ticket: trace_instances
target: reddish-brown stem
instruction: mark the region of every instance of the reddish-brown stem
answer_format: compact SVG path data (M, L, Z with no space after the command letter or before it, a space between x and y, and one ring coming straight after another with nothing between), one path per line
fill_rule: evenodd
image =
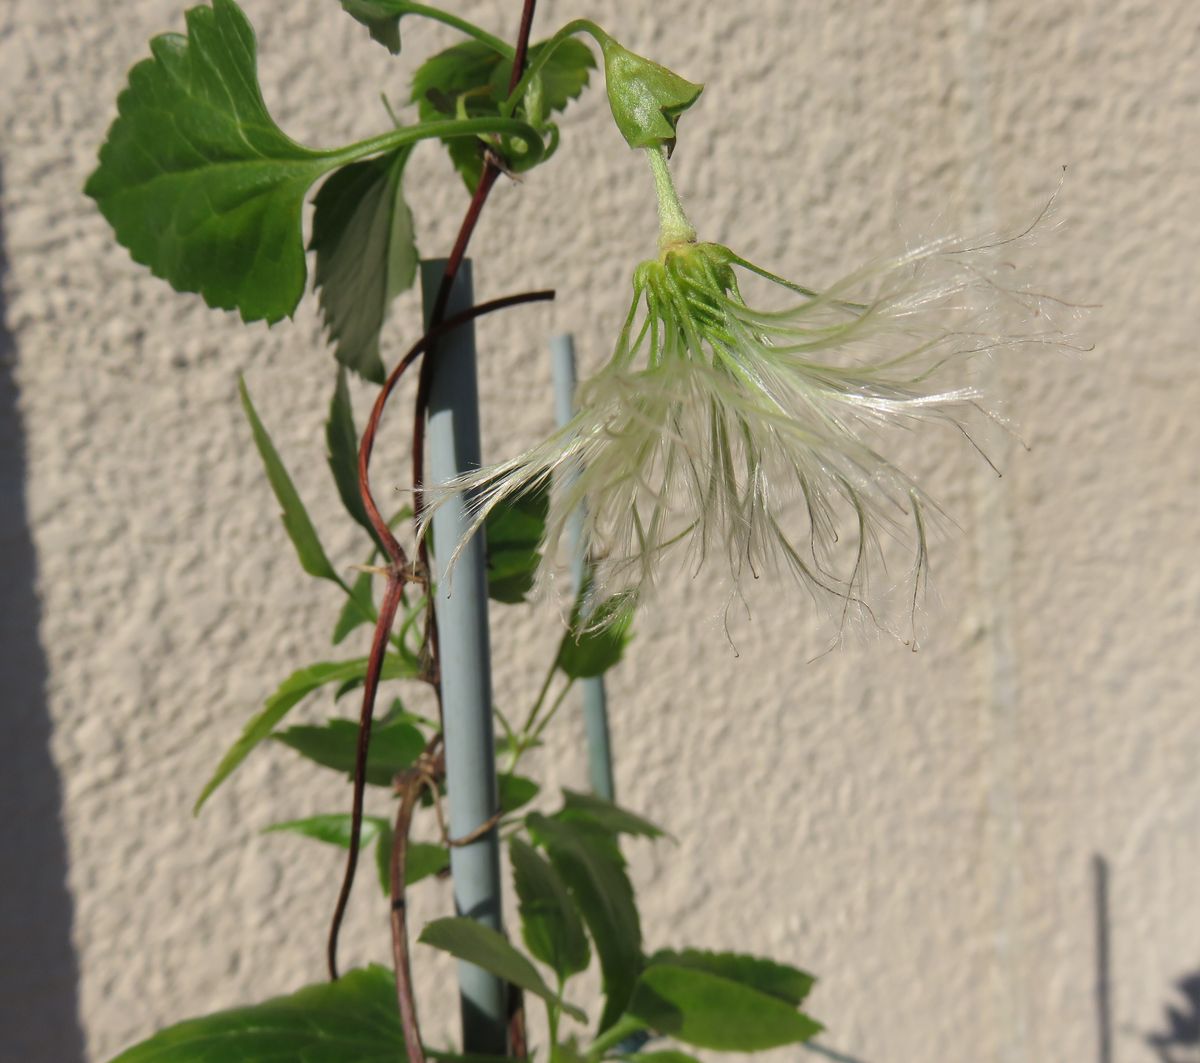
M340 929L354 881L360 845L366 770L373 712L383 661L405 583L423 578L409 570L405 552L390 531L377 506L370 488L369 465L375 438L387 399L407 369L441 335L483 315L525 303L553 299L554 291L536 291L501 298L469 308L432 329L409 350L391 373L376 399L359 447L359 488L369 517L389 556L388 578L378 616L364 685L357 743L350 841L345 871L327 941L327 963L331 978L337 979L337 945Z
M420 1036L408 951L405 877L407 861L407 843L413 815L423 784L421 776L416 770L405 773L399 789L400 801L395 822L390 864L391 925L397 998L409 1063L426 1063Z

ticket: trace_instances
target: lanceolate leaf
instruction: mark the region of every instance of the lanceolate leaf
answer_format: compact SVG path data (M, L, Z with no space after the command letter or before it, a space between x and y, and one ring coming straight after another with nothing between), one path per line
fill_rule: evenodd
M661 950L648 960L650 965L662 964L705 971L739 983L775 997L795 1007L799 1006L807 996L815 982L813 976L801 970L766 959L738 953L721 953L689 949L683 951Z
M342 502L349 515L366 530L382 554L384 552L367 515L360 491L358 477L358 453L359 441L354 421L348 386L344 369L339 366L326 427L326 439L329 465Z
M561 979L584 970L589 962L590 950L581 919L558 873L527 843L514 837L509 842L524 940L533 956L552 968Z
M336 622L331 641L336 646L354 630L363 624L372 622L372 618L366 610L368 604L373 605L371 593L371 572L360 572L350 589L350 593L345 602Z
M228 1010L174 1025L120 1054L112 1063L240 1063L302 1060L306 1063L402 1063L407 1057L396 1003L394 977L390 971L375 965L346 973L336 981L309 986L289 996L275 998L256 1005Z
M599 957L606 1001L600 1025L602 1031L612 1025L624 1010L642 966L640 923L631 884L625 869L625 863L611 835L587 824L563 822L534 813L525 819L533 839L545 848L552 864L568 888L589 929Z
M662 837L663 831L649 821L594 794L576 792L563 789L564 807L555 817L568 822L573 819L590 822L613 834L624 833L652 838Z
M210 795L242 762L259 743L268 737L274 729L294 706L322 685L360 678L366 674L367 658L338 662L323 662L295 672L268 698L264 708L248 722L239 738L225 755L197 800L194 811L198 812ZM384 658L381 679L410 677L416 674L413 666L392 654Z
M440 949L490 972L511 983L549 1002L558 1000L531 962L519 952L498 932L472 919L461 917L450 917L436 920L426 925L419 939L423 943ZM584 1023L587 1017L578 1008L563 1002L563 1011Z
M254 407L243 379L239 379L239 390L243 406L251 427L254 440L264 465L268 480L281 508L281 519L298 555L302 568L312 576L342 584L325 553L315 529L292 481Z
M752 1052L809 1040L823 1029L821 1025L778 998L722 977L698 969L655 964L648 968L639 979L628 1008L629 1014L656 1031L693 1046L726 1051Z
M325 320L340 363L376 383L384 383L385 373L379 350L379 334L393 298L413 284L419 256L414 241L413 218L402 192L403 170L412 149L409 145L381 157L345 166L328 177L316 197L310 248L316 252L316 283Z
M340 161L329 154L302 147L285 136L268 113L257 81L255 36L250 24L233 0L213 0L212 7L195 7L186 12L187 35L167 33L151 41L152 58L135 65L118 100L118 113L100 153L100 164L85 186L133 257L181 291L199 292L211 307L239 310L246 321L265 319L270 323L292 314L303 293L306 271L300 220L304 197L314 180Z
M323 726L296 726L274 734L273 738L289 746L305 757L321 765L353 776L358 742L358 723L341 719L331 719ZM379 786L390 786L395 775L411 765L425 748L425 737L411 724L402 720L389 723L377 723L372 729L366 771L366 783Z

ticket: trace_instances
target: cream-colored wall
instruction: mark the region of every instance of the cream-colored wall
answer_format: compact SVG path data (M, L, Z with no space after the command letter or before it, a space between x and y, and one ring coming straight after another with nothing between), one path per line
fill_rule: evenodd
M934 550L935 601L919 654L886 640L848 644L826 657L805 597L762 580L729 646L704 582L675 581L641 617L630 661L610 683L620 798L669 827L679 844L630 847L650 945L688 942L768 952L821 974L811 1009L830 1027L822 1043L864 1063L1145 1063L1175 979L1200 968L1199 498L1200 164L1200 8L1191 0L852 0L848 3L542 0L541 29L589 13L623 40L708 86L685 125L674 169L701 232L789 275L825 281L909 231L1036 214L1068 164L1058 220L1033 249L1046 290L1091 304L1094 354L1027 354L996 365L995 383L1031 449L993 440L1000 480L964 446L915 442L908 458L963 528ZM126 73L154 32L182 27L178 0L62 4L9 0L0 7L0 222L3 232L4 694L0 822L5 834L0 1057L32 1063L103 1059L160 1024L317 980L340 859L300 839L258 835L272 820L345 807L347 790L282 750L259 751L195 820L188 809L219 754L278 677L324 653L337 598L297 574L235 398L242 371L338 564L358 559L326 476L320 432L332 371L310 302L291 324L247 329L136 268L81 192ZM632 266L654 246L654 205L643 163L621 144L597 90L567 117L561 156L520 185L499 188L474 241L478 297L553 283L559 303L491 319L480 328L489 451L508 454L551 424L545 336L573 328L587 366L599 365L616 330ZM379 87L400 98L416 59L453 38L414 24L409 52L394 62L328 0L244 0L259 33L263 91L282 126L303 142L333 145L383 127ZM555 620L547 608L496 628L497 700L513 707L532 697ZM444 254L464 198L443 157L420 152L408 182L425 254ZM1113 1054L1102 1056L1097 1033L1095 856L1109 867ZM364 880L343 949L348 961L386 958L385 911ZM551 785L582 785L579 726L561 726L539 766ZM430 1034L445 1042L451 1027L449 967L435 962L420 983ZM510 34L519 3L482 0L452 6ZM377 468L405 477L403 416L390 423ZM404 297L387 343L392 358L411 331L416 297ZM424 888L417 916L445 911L446 890Z

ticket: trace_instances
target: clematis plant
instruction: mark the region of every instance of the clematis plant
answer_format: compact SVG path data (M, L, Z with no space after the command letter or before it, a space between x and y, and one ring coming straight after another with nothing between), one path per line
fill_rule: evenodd
M625 47L594 22L578 19L542 41L532 40L535 0L522 0L515 44L439 6L400 0L341 0L341 7L394 55L421 18L453 27L464 39L421 63L412 80L413 122L393 114L382 133L347 146L319 150L297 144L273 121L258 87L254 30L234 0L214 0L186 12L186 33L157 36L117 100L117 113L86 189L133 258L170 283L250 322L291 317L305 292L310 251L321 310L337 362L325 442L337 497L365 535L354 580L331 561L243 380L239 389L252 437L302 569L339 592L332 644L373 636L354 657L314 662L287 675L249 720L199 796L197 810L266 739L353 780L352 807L270 827L344 849L347 857L327 948L330 983L176 1025L121 1053L117 1063L196 1063L296 1059L319 1063L459 1057L458 1051L528 1059L524 1001L544 1004L551 1063L631 1059L651 1039L674 1045L647 1055L664 1063L696 1063L681 1047L745 1052L810 1041L822 1028L802 1010L814 981L803 969L747 955L690 948L648 950L621 844L663 835L654 824L598 795L565 790L555 808L519 770L577 681L595 679L622 660L633 612L666 563L716 564L736 588L745 574L781 565L819 599L863 601L865 566L883 536L908 534L920 578L931 502L886 452L887 432L933 422L959 428L981 400L958 367L1032 334L994 332L970 316L972 291L1001 292L981 245L939 240L873 263L822 291L784 280L718 244L700 242L677 196L668 164L682 118L703 88ZM661 214L657 254L634 269L632 300L609 363L580 389L577 416L519 457L475 471L431 493L421 460L437 341L470 319L553 294L525 292L447 316L448 299L476 221L502 175L531 173L560 148L559 117L588 85L596 61L583 36L600 48L612 117L627 144L647 157ZM590 565L535 701L523 718L496 709L498 776L495 813L465 837L448 836L441 801L457 799L448 773L428 525L433 509L466 492L473 531L488 538L487 594L498 607L525 603L539 573L564 560L569 518L582 508ZM452 1048L430 1048L422 1038L410 967L406 889L447 872L453 847L498 842L502 832L518 897L522 948L470 914L435 919L419 940L489 973L507 996L505 1013ZM414 219L404 194L407 161L422 144L440 142L471 195L426 323L408 330L417 341L399 358L385 327L392 302L418 275ZM413 505L384 515L371 492L370 461L381 416L398 379L423 356L413 414ZM389 897L393 968L365 967L338 976L338 935L362 846L373 845L381 889ZM360 719L284 727L290 710L312 697L362 691ZM566 994L595 958L603 993L595 1023ZM352 372L376 392L370 421L356 429L347 379ZM414 714L394 691L431 690L437 714ZM749 280L787 298L784 307L758 306L742 293ZM849 568L838 570L836 541L857 542ZM367 814L367 787L379 788L387 815ZM306 251L304 201L318 182ZM383 686L393 695L386 713L373 720Z
M610 623L636 605L675 555L694 572L715 566L736 595L747 574L785 570L821 604L859 607L875 617L866 595L867 571L887 538L909 544L914 592L924 572L930 520L940 512L914 479L885 453L890 432L941 423L969 438L968 426L982 411L983 394L967 379L973 361L1007 348L1055 337L1053 329L1030 330L1045 298L1004 287L988 260L994 240L937 239L872 262L821 291L786 280L718 244L701 242L680 201L669 170L669 147L646 147L659 205L658 255L634 269L632 301L609 363L580 389L580 411L570 423L514 459L461 476L448 490L467 492L476 527L512 497L561 483L551 495L546 536L545 567L566 556L572 515L583 507L589 553L595 559L594 592L609 605L596 611L597 623ZM757 277L791 304L778 309L759 309L746 301L738 278ZM999 333L989 317L998 295L1011 295L1021 318ZM855 544L839 570L839 547Z

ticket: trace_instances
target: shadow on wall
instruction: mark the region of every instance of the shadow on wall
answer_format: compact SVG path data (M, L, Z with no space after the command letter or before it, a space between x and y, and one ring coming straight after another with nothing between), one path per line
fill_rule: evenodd
M1154 1049L1162 1063L1197 1063L1200 1059L1200 971L1181 979L1176 985L1186 1003L1182 1009L1173 1002L1167 1005L1165 1019L1166 1031L1147 1036L1147 1043Z
M0 877L0 941L4 952L0 970L0 1056L26 1063L77 1063L85 1058L77 1005L78 968L71 941L72 901L66 884L67 864L59 780L49 749L51 727L45 698L46 662L38 637L39 605L36 584L36 560L25 508L25 449L14 376L15 344L8 329L5 297L8 269L2 220L0 214L0 693L0 850L4 855L4 870Z

